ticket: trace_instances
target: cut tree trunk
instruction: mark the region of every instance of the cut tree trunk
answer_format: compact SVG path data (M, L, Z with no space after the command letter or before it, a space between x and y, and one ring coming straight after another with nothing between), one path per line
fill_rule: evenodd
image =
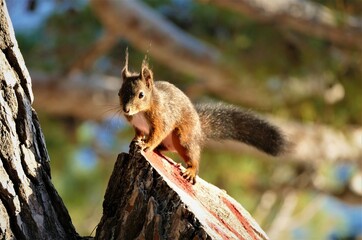
M139 152L133 155L123 153L119 155L110 179L103 204L103 215L96 232L96 239L229 239L267 239L266 235L248 213L233 199L222 190L198 178L196 184L192 185L180 176L181 167L170 159L152 152L141 155Z
M45 145L44 139L37 116L31 105L33 99L30 78L17 44L4 0L0 0L0 120L0 136L1 140L0 151L0 239L77 239L78 237L65 206L51 182L49 163L49 157Z

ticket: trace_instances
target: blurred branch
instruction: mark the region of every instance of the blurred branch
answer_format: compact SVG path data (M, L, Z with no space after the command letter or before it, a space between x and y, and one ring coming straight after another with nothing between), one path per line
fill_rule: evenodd
M301 212L295 215L293 219L291 219L290 223L291 229L293 228L297 228L304 225L309 222L311 221L311 220L315 215L321 207L323 202L323 197L320 196L320 195L316 195L313 200L308 202L307 204Z
M267 191L260 192L261 197L259 202L255 209L255 210L252 214L256 220L260 223L265 223L260 226L266 225L264 224L270 221L267 220L268 216L272 211L273 206L275 205L278 199L277 198L277 194L275 191L269 190L265 190Z
M274 206L279 205L279 202L284 200L284 196L292 192L308 192L322 196L332 197L346 204L353 205L357 205L361 204L362 194L353 191L351 184L353 177L352 177L340 186L329 186L325 183L324 185L319 183L322 176L314 169L302 167L302 163L294 166L294 173L287 178L285 178L281 181L280 177L284 173L277 168L273 175L269 177L270 179L268 183L258 182L249 185L249 191L262 195L262 197L259 204L255 210L254 217L261 222L270 223L270 219L268 218L268 214ZM283 196L282 200L279 196Z
M69 72L72 74L79 71L80 72L90 68L93 63L100 57L106 53L117 43L118 37L107 31L102 35L102 37L95 42L92 46L90 46L88 51L84 54L77 58L73 64Z
M320 74L314 73L306 74L303 76L298 77L290 76L275 78L270 81L276 86L273 90L273 95L275 96L275 100L272 100L278 105L282 105L291 107L294 104L299 103L305 99L309 100L309 99L314 97L319 99L323 98L324 102L327 104L333 104L341 100L345 97L345 91L344 86L337 81L335 76L331 74L325 73Z
M267 231L270 238L271 239L281 239L280 237L281 229L285 229L289 226L288 225L292 218L293 211L294 211L297 205L298 201L298 199L296 191L291 190L278 197L282 197L282 204L279 210L277 215L276 215Z
M34 105L36 109L41 110L54 115L67 116L72 116L81 119L86 119L101 120L116 114L117 110L118 102L117 92L121 84L119 78L102 75L93 74L93 75L74 74L66 76L49 76L45 74L37 72L31 72L33 88L33 90L35 97Z
M186 33L141 2L136 0L94 0L91 2L95 13L108 31L128 40L136 47L145 52L149 50L149 54L162 64L169 67L178 72L189 74L203 81L197 85L193 85L188 94L195 96L195 94L201 95L204 92L215 94L228 101L261 107L272 106L270 99L266 99L267 94L261 93L262 89L258 88L252 81L243 81L240 87L236 87L235 82L231 79L240 78L236 74L232 74L232 70L224 63L219 51L213 47L209 46Z
M293 151L284 157L289 158L292 156L297 160L308 161L313 164L318 164L324 161L334 162L343 161L361 163L362 159L362 150L361 145L362 127L347 127L343 130L337 130L325 125L308 123L303 124L295 122L289 122L277 120L274 122L279 126L280 126L295 145Z
M362 164L362 150L361 145L362 127L347 127L343 130L337 130L325 125L315 124L303 124L296 122L286 121L279 119L271 119L274 123L282 129L293 143L294 145L290 152L279 158L276 160L301 162L315 167L326 162L352 162L358 164ZM247 146L234 142L227 142L223 143L209 142L208 147L226 149L229 151L245 153L246 152L255 152ZM254 153L260 155L260 157L271 158L261 153Z
M279 1L259 0L249 1L251 0L199 0L199 1L217 5L240 13L257 20L264 22L274 23L284 27L287 27L305 34L314 36L326 39L334 43L350 47L351 46L356 47L361 49L362 29L362 19L355 17L346 15L345 13L335 12L332 10L319 4L306 0L302 1L296 0L283 0Z

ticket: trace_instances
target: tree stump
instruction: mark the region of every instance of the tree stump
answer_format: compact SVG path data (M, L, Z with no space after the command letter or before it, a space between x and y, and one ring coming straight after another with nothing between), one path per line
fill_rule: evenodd
M180 165L165 157L154 152L144 153L139 152L133 155L122 153L118 157L108 185L103 204L103 215L96 232L96 239L269 239L264 232L245 209L222 190L206 182L198 177L194 186L180 176Z

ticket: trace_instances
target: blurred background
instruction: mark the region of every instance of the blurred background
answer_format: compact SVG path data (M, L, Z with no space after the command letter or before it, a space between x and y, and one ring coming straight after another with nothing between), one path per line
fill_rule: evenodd
M39 115L51 160L51 168L53 183L67 206L75 226L80 235L90 235L99 221L102 213L102 202L108 180L118 153L128 150L133 131L121 117L116 94L121 84L120 73L124 63L125 48L130 48L130 70L139 71L143 57L147 55L156 79L169 81L185 91L193 101L225 101L256 111L282 128L295 145L294 151L280 158L272 158L243 145L229 142L208 144L202 155L200 177L225 190L248 210L272 239L362 239L362 4L360 0L251 1L209 0L123 0L6 0L20 48L31 76L35 98L34 107Z

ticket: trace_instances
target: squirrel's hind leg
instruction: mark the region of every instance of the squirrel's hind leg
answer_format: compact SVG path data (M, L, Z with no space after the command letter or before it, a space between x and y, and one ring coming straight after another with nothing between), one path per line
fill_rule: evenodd
M186 170L182 172L182 176L193 184L197 183L196 182L196 176L198 173L199 167L200 153L201 149L198 141L194 141L191 134L190 134L186 136L181 136L178 131L174 131L172 136L174 145L179 155L182 157L186 164Z

